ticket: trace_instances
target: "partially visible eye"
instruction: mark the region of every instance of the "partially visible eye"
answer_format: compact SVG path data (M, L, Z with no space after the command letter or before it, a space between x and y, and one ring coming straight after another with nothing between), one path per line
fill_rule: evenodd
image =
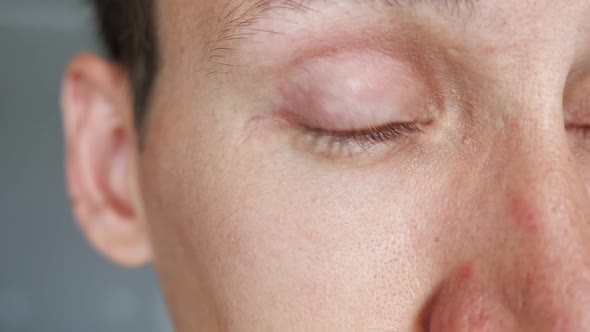
M429 121L432 116L431 100L425 83L405 64L382 54L351 54L347 53L309 61L292 72L279 88L281 97L280 111L290 116L301 129L302 139L297 141L315 153L327 156L355 155L381 143L392 142L420 132L420 125Z
M574 101L573 107L570 107L566 109L564 117L565 119L566 129L570 132L582 138L590 139L590 96L583 96L585 97Z

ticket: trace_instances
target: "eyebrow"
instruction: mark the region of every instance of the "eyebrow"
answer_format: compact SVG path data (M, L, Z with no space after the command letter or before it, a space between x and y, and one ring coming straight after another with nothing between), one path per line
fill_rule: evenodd
M480 0L224 0L223 5L219 7L217 14L211 18L219 27L207 45L210 59L215 64L226 66L235 66L222 60L233 53L235 49L225 46L225 42L247 40L253 35L259 33L266 33L279 34L278 31L267 30L253 27L271 12L277 10L305 14L319 11L314 9L313 5L321 2L331 4L335 6L340 2L347 1L359 6L370 6L383 5L401 10L411 11L418 5L425 4L441 11L449 12L456 16L474 13Z
M312 5L319 2L331 3L336 5L337 1L348 1L360 5L373 5L377 3L401 9L410 9L416 5L426 3L433 6L453 12L459 12L468 9L473 9L480 0L224 0L226 1L222 8L220 16L224 21L230 19L236 14L240 12L242 17L247 17L253 14L257 15L277 9L285 9L293 11L305 12L314 11Z

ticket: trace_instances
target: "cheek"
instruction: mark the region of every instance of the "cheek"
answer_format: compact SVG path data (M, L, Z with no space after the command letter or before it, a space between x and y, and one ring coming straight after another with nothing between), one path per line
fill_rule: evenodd
M223 208L206 217L217 222L211 223L206 231L207 241L220 256L217 264L223 271L209 277L219 282L217 289L222 290L218 295L227 303L239 293L242 305L245 301L249 308L266 312L275 320L288 319L285 315L293 310L306 317L314 317L330 326L350 326L363 317L382 316L386 320L406 312L392 312L384 307L382 312L374 312L380 303L387 300L385 294L396 294L400 308L411 308L411 297L406 292L415 287L397 287L415 282L407 271L417 271L414 262L404 259L413 249L412 227L405 222L414 219L405 214L411 210L401 198L394 207L385 208L375 200L365 198L377 193L357 183L339 184L320 181L313 183L305 179L282 176L278 178L253 179L251 184L218 199L228 204ZM236 307L230 310L236 312L244 309Z
M293 315L310 318L316 326L385 326L399 326L419 303L422 284L430 272L423 268L431 266L428 253L433 251L424 244L432 243L428 225L440 222L438 215L421 213L418 208L426 204L421 185L412 180L412 175L403 171L392 174L390 170L327 171L278 161L280 157L246 147L234 153L232 157L215 155L206 162L188 158L186 154L158 156L176 165L174 172L162 168L150 177L155 194L149 202L158 219L153 221L168 239L159 250L171 255L178 251L182 270L175 273L191 277L175 285L181 297L204 296L199 294L182 294L186 289L195 289L195 283L206 285L211 301L221 308L228 320L246 324L261 311L277 326L284 329L299 323L289 322ZM262 164L257 160L274 160Z

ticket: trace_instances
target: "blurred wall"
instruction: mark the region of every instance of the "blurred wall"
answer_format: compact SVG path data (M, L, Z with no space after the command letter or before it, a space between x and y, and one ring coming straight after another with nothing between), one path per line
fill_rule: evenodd
M62 134L58 103L61 74L68 59L79 50L95 48L90 13L81 0L0 0L0 332L25 331L69 331L92 332L97 331L157 332L170 331L154 273L149 269L130 271L116 268L93 252L85 242L71 217L64 187Z

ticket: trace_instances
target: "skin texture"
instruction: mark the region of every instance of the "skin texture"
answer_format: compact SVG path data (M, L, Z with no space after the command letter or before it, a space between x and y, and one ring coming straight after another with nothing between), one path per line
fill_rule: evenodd
M74 210L81 227L98 250L125 266L154 263L177 331L590 331L590 20L590 1L532 1L494 0L454 6L428 1L399 6L373 1L310 1L297 11L284 4L263 10L239 2L157 1L158 33L162 56L141 147L133 127L131 95L125 70L89 54L75 58L66 73L62 100L67 151L68 179ZM421 130L393 137L391 130L384 141L367 139L366 130L398 122L413 122ZM342 132L361 134L361 138L345 140Z

